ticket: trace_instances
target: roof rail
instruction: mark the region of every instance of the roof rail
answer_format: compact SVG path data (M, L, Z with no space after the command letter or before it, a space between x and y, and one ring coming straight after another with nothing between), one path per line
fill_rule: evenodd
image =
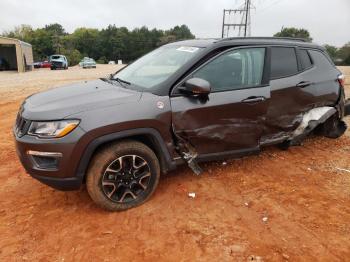
M284 40L295 41L304 42L308 42L308 40L306 39L301 38L283 37L232 37L228 38L222 38L219 42L223 41L232 40L240 40L247 39L266 40Z

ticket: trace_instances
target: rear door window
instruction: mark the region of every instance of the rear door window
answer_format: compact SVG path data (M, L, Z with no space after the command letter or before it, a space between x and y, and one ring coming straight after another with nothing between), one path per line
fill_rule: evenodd
M285 77L299 73L298 72L298 68L296 55L295 48L291 47L272 47L271 50L271 78L273 79Z
M312 62L307 50L305 49L301 49L299 50L299 54L302 70L305 70L311 67L312 67Z
M319 68L326 69L330 69L328 68L335 67L333 65L327 57L320 51L313 50L309 50L311 56L313 60L315 65Z

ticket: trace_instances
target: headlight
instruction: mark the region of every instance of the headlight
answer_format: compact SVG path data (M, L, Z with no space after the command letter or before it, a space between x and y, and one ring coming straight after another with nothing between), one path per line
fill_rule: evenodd
M66 135L72 131L78 126L79 122L79 120L63 120L61 121L37 122L33 121L30 126L28 132L29 135L34 135L43 138L58 138L62 137Z

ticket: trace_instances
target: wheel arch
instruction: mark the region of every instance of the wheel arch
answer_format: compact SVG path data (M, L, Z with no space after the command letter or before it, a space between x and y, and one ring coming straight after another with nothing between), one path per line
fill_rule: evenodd
M163 139L158 131L152 128L139 128L137 129L127 130L113 133L101 136L94 139L89 143L83 153L81 158L76 172L76 176L80 178L83 182L85 179L86 172L92 157L99 150L110 143L125 140L134 140L143 143L147 146L152 150L153 150L159 160L162 173L175 169L176 165L175 161L172 159L168 149Z

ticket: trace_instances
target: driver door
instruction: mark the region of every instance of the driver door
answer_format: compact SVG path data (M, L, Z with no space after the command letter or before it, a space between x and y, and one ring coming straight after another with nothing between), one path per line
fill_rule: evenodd
M189 75L183 82L174 89L171 98L173 131L184 140L192 145L200 156L222 153L237 154L258 150L260 138L263 132L265 119L270 97L270 88L267 74L264 69L266 48L262 47L232 49L215 57ZM211 92L205 97L198 97L179 93L179 89L189 78L200 78L209 82L211 86Z

